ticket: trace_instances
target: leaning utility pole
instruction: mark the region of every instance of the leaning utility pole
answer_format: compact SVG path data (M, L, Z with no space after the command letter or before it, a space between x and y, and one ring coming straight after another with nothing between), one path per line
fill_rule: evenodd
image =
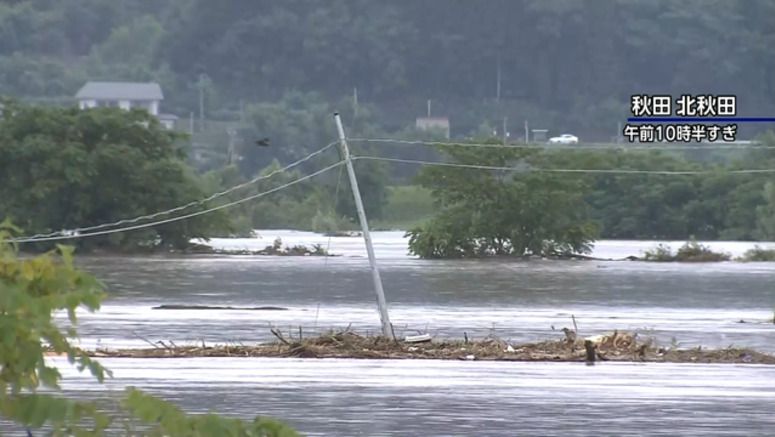
M355 203L365 242L377 298L377 303L381 321L382 333L386 338L393 338L393 332L388 313L381 279L377 265L365 212L360 192L346 140L344 129L340 117L338 113L334 113L334 117L339 137L342 157L345 162L354 198Z

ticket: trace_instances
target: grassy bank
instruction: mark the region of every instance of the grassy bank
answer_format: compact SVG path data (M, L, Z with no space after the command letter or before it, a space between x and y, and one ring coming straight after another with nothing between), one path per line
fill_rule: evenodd
M669 363L725 363L748 364L775 364L775 357L748 349L733 348L710 350L701 348L685 349L657 347L652 340L641 341L636 335L616 332L584 339L576 337L572 331L566 331L565 337L541 342L516 345L497 338L490 337L478 340L442 340L417 343L411 343L380 337L366 336L350 331L333 332L308 338L288 338L273 330L278 339L276 342L249 346L244 345L178 346L161 342L156 348L111 350L100 349L88 353L94 357L139 358L237 357L288 357L321 358L388 359L432 359L455 360L576 362L588 361L588 352L584 342L593 343L597 361Z

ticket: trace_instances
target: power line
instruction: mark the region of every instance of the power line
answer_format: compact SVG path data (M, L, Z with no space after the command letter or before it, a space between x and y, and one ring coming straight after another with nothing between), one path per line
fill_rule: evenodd
M190 202L184 205L151 214L139 216L129 219L124 219L109 223L105 223L93 226L76 228L67 231L73 233L78 233L100 229L113 227L125 224L135 223L142 220L148 220L184 210L194 206L197 206L224 196L242 188L252 185L262 180L268 179L275 175L289 170L321 154L338 143L333 142L320 149L284 167L275 170L265 175L258 176L246 182L231 187L227 189L213 194L205 198ZM55 232L35 234L30 236L19 237L19 239L33 239L50 237L59 235L63 235L64 230Z
M688 175L717 174L717 171L681 171L659 170L639 170L617 169L555 169L524 167L512 167L453 163L430 161L370 156L352 156L352 160L366 160L381 161L412 164L488 170L512 171L526 173L534 172L551 173L581 173L604 174L646 174L669 175ZM745 169L743 170L728 170L723 172L729 174L752 174L775 173L775 169Z
M65 240L117 233L146 228L174 222L205 214L230 207L258 198L265 196L304 181L342 165L346 161L342 160L336 163L310 174L281 185L272 189L221 205L196 212L163 220L122 228L63 236L50 236L37 238L23 237L13 239L5 240L5 242L20 243L24 243Z
M502 144L451 142L394 139L386 138L347 138L352 142L409 145L440 146L448 146L478 148L487 148L541 150L573 150L577 151L594 150L610 150L617 151L640 150L737 150L760 149L775 149L775 146L771 146L759 144L749 144L735 145L710 143L693 145L665 145L661 144L649 145L574 145L556 144L546 145L524 144Z

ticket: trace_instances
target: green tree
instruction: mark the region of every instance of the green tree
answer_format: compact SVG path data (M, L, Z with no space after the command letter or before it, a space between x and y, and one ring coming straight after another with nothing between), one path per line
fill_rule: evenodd
M388 193L387 188L388 175L386 166L374 161L362 160L354 162L354 167L365 212L370 219L380 219L384 216ZM337 215L347 217L357 224L358 218L354 199L348 176L343 175L338 196L335 200Z
M756 210L756 233L758 237L764 240L772 240L775 236L775 185L769 180L764 186L763 196L764 200L764 204L757 207Z
M93 402L71 400L58 395L37 393L39 389L58 390L61 377L59 370L44 359L46 350L65 355L71 365L76 365L80 371L88 369L99 383L112 374L97 362L90 359L87 353L71 345L69 340L76 336L76 308L83 307L90 311L97 311L105 295L104 286L93 277L73 267L73 248L59 246L55 250L34 258L18 259L16 249L6 241L19 231L5 222L0 225L0 330L3 334L0 338L0 416L31 428L50 427L55 435L95 436L105 434L107 430L123 424L129 435L138 435L134 429L138 424L144 428L143 436L234 436L289 437L297 435L292 429L276 421L259 417L249 423L212 414L189 416L172 404L129 387L121 406L131 419L121 424ZM67 311L69 324L64 329L53 320L53 313L60 310Z
M431 191L440 212L429 223L409 231L411 252L425 258L475 257L493 255L559 255L589 252L597 230L588 217L582 194L588 189L582 178L528 171L535 165L545 167L547 163L539 153L502 148L493 148L484 153L476 148L454 147L441 147L452 163L470 165L517 168L522 167L522 172L465 168L429 167L422 170L418 180Z
M12 218L33 233L56 231L111 222L164 210L205 197L199 178L183 162L176 135L162 128L155 118L142 111L125 111L117 109L80 110L76 108L36 107L7 102L0 127L0 216ZM85 247L125 247L152 246L185 247L191 238L206 238L213 230L229 226L226 217L221 212L146 230L81 240L77 243Z
M485 122L503 118L538 120L552 130L570 130L585 138L610 139L632 93L735 93L748 114L775 112L775 7L771 0L477 0L451 3L447 0L405 1L339 0L317 3L303 1L234 0L214 10L203 0L175 0L106 2L101 0L19 0L0 4L0 80L3 92L17 97L40 98L72 96L78 86L51 71L62 68L68 77L126 80L165 79L166 106L184 115L197 110L196 80L206 72L214 81L212 113L239 108L240 99L246 103L279 100L287 91L318 91L327 99L338 99L358 88L360 100L382 107L380 122L386 130L401 130L423 111L426 98L454 120L453 130L465 134ZM757 133L752 125L744 135Z

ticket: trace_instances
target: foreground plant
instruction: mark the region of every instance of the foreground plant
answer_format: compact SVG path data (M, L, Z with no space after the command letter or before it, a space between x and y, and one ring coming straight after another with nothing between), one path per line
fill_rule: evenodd
M63 355L81 371L88 369L99 383L112 374L82 351L72 346L68 339L76 336L76 310L80 305L90 311L97 311L105 295L104 286L92 276L78 270L73 265L72 248L58 246L55 250L31 259L18 259L16 247L6 241L19 230L3 222L0 226L0 416L31 428L48 427L57 435L94 436L103 435L109 427L114 435L116 427L122 428L132 435L139 435L133 428L137 425L142 425L144 436L293 436L297 435L290 427L268 419L258 418L251 422L225 418L212 414L188 416L174 405L129 387L121 406L130 418L120 425L93 402L77 401L60 396L38 393L38 389L59 390L60 371L46 363L45 355L47 351ZM53 313L61 310L67 311L69 323L64 332L54 323Z

